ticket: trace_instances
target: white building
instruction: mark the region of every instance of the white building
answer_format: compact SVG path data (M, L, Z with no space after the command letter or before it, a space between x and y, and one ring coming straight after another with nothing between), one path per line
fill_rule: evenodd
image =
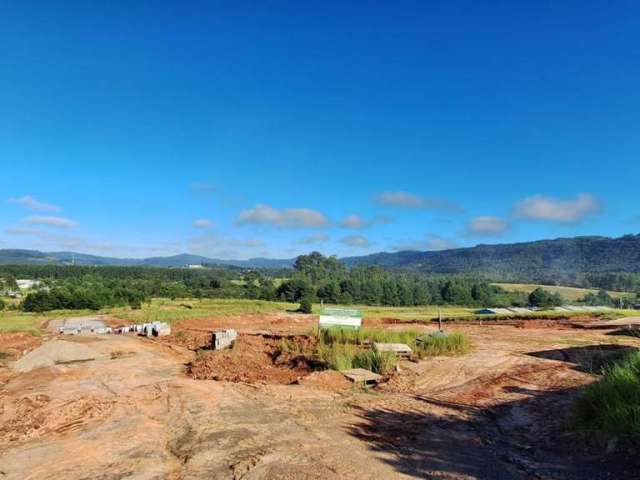
M16 283L20 290L25 290L30 289L36 287L42 283L38 280L26 279L17 279Z

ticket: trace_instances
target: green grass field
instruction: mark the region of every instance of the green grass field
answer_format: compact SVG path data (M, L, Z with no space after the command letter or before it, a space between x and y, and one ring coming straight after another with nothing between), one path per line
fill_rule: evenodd
M595 293L599 290L560 286L554 286L531 284L494 283L494 285L498 286L508 292L516 292L529 294L534 290L539 287L553 293L559 293L564 298L570 301L576 301L581 299L588 293ZM636 294L625 292L620 292L608 291L609 295L613 298L621 298L625 296L633 296Z
M0 331L29 331L36 334L41 333L41 324L47 320L62 317L68 317L103 314L113 316L134 323L143 323L157 320L172 323L185 319L206 317L283 312L296 309L298 304L282 302L271 302L255 300L233 299L182 299L178 300L160 299L154 299L149 303L144 303L141 309L135 311L129 307L122 307L103 309L98 311L82 310L59 310L41 314L20 312L15 310L8 310L0 311Z
M162 299L154 299L149 303L144 303L141 309L133 310L129 307L121 307L105 309L96 312L85 310L65 310L49 312L42 314L27 313L13 310L0 311L0 331L23 331L40 332L40 326L45 320L59 317L104 314L111 315L135 323L143 323L156 320L171 323L186 319L207 317L284 312L297 309L298 305L285 302L272 302L256 300L234 299L180 299L176 300ZM429 320L437 317L440 310L445 318L472 316L475 309L449 306L405 307L387 307L350 305L343 308L353 308L361 310L366 318L394 318L404 320ZM320 314L321 306L317 304L313 306L313 314Z
M141 309L133 310L129 307L121 307L105 309L96 312L87 310L61 310L41 314L20 312L16 310L8 310L0 311L0 331L27 331L37 334L41 333L41 326L46 319L102 314L110 315L134 323L143 323L157 320L172 323L187 319L208 317L285 312L296 310L299 304L240 299L180 299L176 300L162 299L154 299L149 303L144 303ZM475 309L455 306L388 307L376 306L348 305L342 307L361 310L365 318L373 319L390 318L407 321L429 321L437 318L440 312L445 319L479 319L474 313ZM534 315L523 315L522 318L534 317L539 318L559 317L557 312L538 312ZM607 314L613 317L638 315L638 311L625 311L621 310ZM313 314L320 314L321 306L316 303L313 307ZM577 313L568 316L581 315Z

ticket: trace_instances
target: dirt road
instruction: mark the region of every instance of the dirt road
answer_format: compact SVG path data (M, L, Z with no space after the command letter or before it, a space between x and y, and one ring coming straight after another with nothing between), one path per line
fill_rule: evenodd
M400 373L371 394L353 389L330 391L305 381L300 385L247 384L188 379L185 366L195 354L183 347L130 336L99 336L74 339L96 351L95 361L61 365L10 375L0 390L0 479L206 479L427 478L484 479L556 478L575 479L638 478L626 451L596 454L565 430L568 409L579 387L595 379L591 371L604 356L617 355L640 342L634 338L609 336L608 332L564 329L463 326L475 344L472 354L454 358L436 358L418 363L404 362Z

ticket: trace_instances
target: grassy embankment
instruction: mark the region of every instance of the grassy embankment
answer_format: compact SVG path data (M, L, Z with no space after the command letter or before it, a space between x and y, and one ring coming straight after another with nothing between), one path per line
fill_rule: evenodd
M605 369L602 379L586 388L576 403L574 410L574 418L576 429L591 433L602 434L608 437L619 436L640 437L640 351L631 354L622 361Z
M494 283L494 285L501 287L504 291L529 294L539 287L544 289L552 293L558 293L565 299L572 302L580 300L589 293L597 294L598 290L596 289L590 289L561 286L554 286L534 284L522 284L500 283ZM615 299L621 298L627 296L634 296L634 293L626 292L622 292L608 291L610 296Z

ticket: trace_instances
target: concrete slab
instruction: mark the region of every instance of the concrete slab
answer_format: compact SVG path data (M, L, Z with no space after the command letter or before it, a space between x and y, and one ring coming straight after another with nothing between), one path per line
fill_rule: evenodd
M379 343L377 342L373 344L374 349L380 352L391 352L401 357L410 357L412 353L412 349L408 345L404 344L396 343Z
M380 375L365 369L359 368L355 369L343 370L341 372L346 378L355 383L361 383L367 385L375 384L384 378Z

